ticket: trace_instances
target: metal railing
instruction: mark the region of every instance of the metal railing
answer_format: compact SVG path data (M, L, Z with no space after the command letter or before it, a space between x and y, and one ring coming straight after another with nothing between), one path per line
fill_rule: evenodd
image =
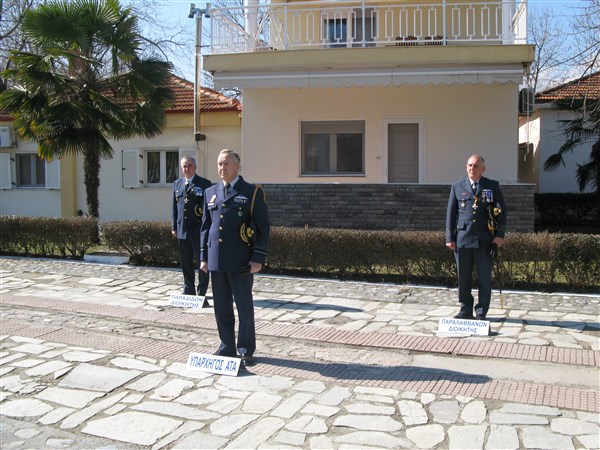
M352 47L435 45L519 44L527 42L527 0L508 0L474 1L440 0L435 1L417 0L413 3L365 0L351 1L329 0L263 4L225 8L211 9L211 53L216 54L260 51Z

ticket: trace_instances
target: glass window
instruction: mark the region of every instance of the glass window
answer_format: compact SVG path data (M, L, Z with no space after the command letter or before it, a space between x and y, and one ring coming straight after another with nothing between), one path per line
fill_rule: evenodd
M146 185L167 185L172 183L179 177L179 152L176 150L154 150L145 152L146 170Z
M16 154L17 187L45 187L45 162L36 154Z
M334 48L339 47L347 47L347 19L335 19L328 19L326 22L326 35L327 39L328 47Z
M324 122L305 122L301 123L302 145L302 175L364 175L364 121Z

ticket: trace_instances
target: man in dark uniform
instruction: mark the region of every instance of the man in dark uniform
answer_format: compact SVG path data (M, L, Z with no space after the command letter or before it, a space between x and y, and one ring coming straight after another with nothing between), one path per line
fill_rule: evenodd
M194 156L184 156L181 160L181 166L184 176L173 183L172 218L172 235L178 238L180 254L180 262L184 280L184 287L183 294L205 296L207 291L209 280L209 274L199 270L199 281L196 289L195 282L195 272L200 260L200 229L203 211L204 197L204 191L213 184L207 179L201 177L196 174L197 165Z
M484 159L478 155L472 155L467 162L467 178L457 182L452 185L447 207L446 224L446 246L454 251L457 265L459 292L460 312L454 317L462 319L473 319L474 298L472 292L472 273L475 265L478 277L478 302L475 306L476 319L485 320L490 305L491 293L493 258L491 252L493 245L501 247L504 241L506 218L506 208L498 182L481 176L485 170Z
M254 185L248 183L239 175L240 165L239 155L231 150L226 149L221 151L218 157L218 175L223 180L205 191L204 213L201 230L201 270L211 273L215 315L221 342L216 354L224 356L235 357L239 352L244 366L251 366L254 362L253 357L256 347L254 312L252 291L253 283L253 274L259 272L266 261L270 229L268 213L263 190ZM233 307L234 299L237 309L239 322L237 344L235 338L235 317Z

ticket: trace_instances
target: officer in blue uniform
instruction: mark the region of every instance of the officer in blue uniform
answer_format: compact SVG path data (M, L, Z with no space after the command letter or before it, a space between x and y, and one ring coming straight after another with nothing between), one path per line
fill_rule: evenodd
M263 189L248 183L239 175L240 165L240 156L232 150L223 149L218 156L218 174L222 181L207 189L205 193L203 219L201 229L201 270L211 273L213 299L216 320L221 343L215 354L232 357L240 355L244 366L254 365L253 355L256 349L254 311L252 291L253 283L253 274L259 272L266 262L270 229L268 212ZM235 337L235 316L233 308L234 299L237 310L239 323L237 341Z
M197 163L193 156L184 156L181 160L181 166L184 177L176 180L173 185L172 214L172 235L178 238L181 267L184 279L184 287L183 294L206 296L209 280L209 274L199 270L199 281L196 289L195 282L195 272L200 260L200 230L203 211L204 197L204 191L213 184L207 179L201 177L196 174Z
M481 176L485 170L484 158L478 155L472 155L467 162L467 178L453 184L449 196L446 219L446 246L454 251L458 272L460 312L454 317L462 319L473 319L473 309L475 309L475 319L485 320L490 305L492 280L493 257L491 251L494 244L500 248L504 242L506 219L506 207L498 182ZM475 266L478 277L478 302L474 307L474 298L472 294L472 274Z

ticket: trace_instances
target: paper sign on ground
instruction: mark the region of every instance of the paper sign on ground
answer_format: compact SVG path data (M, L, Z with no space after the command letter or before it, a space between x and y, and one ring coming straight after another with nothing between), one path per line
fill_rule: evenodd
M447 318L440 318L438 328L438 333L442 332L446 333L469 334L488 336L490 331L490 322L486 320L465 319Z
M178 307L191 308L202 308L206 300L206 296L200 296L180 294L172 294L169 298L169 305Z
M240 365L241 359L233 357L228 357L208 354L195 353L191 352L188 358L187 364L188 368L199 370L206 372L225 375L237 376Z

